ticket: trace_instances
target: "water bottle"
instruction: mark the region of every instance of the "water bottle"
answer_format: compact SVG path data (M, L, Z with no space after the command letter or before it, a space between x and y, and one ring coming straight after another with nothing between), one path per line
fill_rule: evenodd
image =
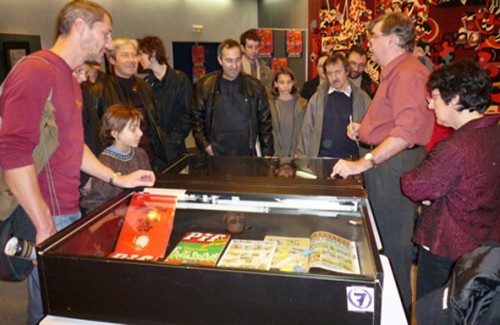
M4 248L4 252L7 256L24 258L34 260L36 259L36 251L33 243L27 240L16 238L18 237L13 237L8 240Z

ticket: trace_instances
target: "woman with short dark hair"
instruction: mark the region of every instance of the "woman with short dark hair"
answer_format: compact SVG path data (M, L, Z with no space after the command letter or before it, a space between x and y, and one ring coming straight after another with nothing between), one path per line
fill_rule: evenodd
M499 115L483 115L489 105L492 84L487 72L476 63L471 61L460 61L433 71L427 84L427 88L430 94L428 108L433 110L439 124L457 130L452 136L438 143L425 159L414 169L404 174L401 179L403 192L414 201L423 201L427 205L418 219L413 240L416 244L421 246L418 268L417 287L417 299L444 285L456 260L488 241L500 241L500 134Z

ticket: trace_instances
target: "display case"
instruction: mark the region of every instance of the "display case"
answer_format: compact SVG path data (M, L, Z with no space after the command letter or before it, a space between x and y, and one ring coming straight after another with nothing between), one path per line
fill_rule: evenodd
M45 314L83 319L138 324L292 324L315 323L355 324L380 324L380 317L383 273L378 252L377 236L374 232L369 205L364 190L354 182L344 184L291 186L278 180L261 182L259 177L244 175L216 177L222 175L197 175L192 167L186 175L186 166L177 165L158 176L156 187L146 191L176 197L174 221L165 255L157 261L147 261L109 258L115 247L132 198L137 192L124 194L47 240L37 250ZM360 272L356 274L315 269L286 272L276 269L262 270L212 266L167 264L162 259L170 254L187 232L231 233L231 240L264 240L266 236L278 236L308 238L315 231L330 232L355 243ZM245 217L241 231L232 232L227 223L227 216L234 213ZM247 176L253 180L249 186ZM191 162L200 161L191 157Z

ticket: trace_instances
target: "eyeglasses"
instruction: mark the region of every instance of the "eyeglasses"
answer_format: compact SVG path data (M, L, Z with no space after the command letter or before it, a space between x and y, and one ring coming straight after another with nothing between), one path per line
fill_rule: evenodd
M440 94L434 94L430 96L428 96L427 95L426 100L429 105L431 102L431 101L435 100L440 97Z
M355 69L363 69L367 66L366 65L365 63L360 63L352 61L349 61L350 66Z
M382 33L376 34L378 33L374 33L369 36L370 40L375 40L381 37L386 36L388 35Z

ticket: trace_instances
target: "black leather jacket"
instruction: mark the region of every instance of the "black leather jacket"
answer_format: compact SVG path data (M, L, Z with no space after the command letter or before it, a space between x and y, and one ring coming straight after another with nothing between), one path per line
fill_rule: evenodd
M274 153L274 148L272 130L272 121L266 91L260 82L256 79L248 75L241 73L242 80L240 92L248 103L251 110L251 129L252 151L256 156L255 147L258 137L261 150L263 156L272 156ZM215 104L220 93L219 86L222 75L222 71L216 71L206 76L197 83L196 87L191 111L192 131L198 148L204 152L206 147L211 144L211 137L215 131L212 129Z
M166 73L162 80L158 80L152 72L148 73L144 80L152 87L158 120L160 126L167 136L167 156L175 158L186 152L185 140L191 129L191 123L189 114L193 93L193 87L191 82L186 74L168 66Z
M465 254L457 260L453 268L449 279L446 285L427 294L418 299L416 305L416 319L419 324L439 325L444 324L468 324L481 325L500 324L500 242L488 242L470 252ZM491 231L499 230L492 226Z
M119 103L134 107L132 100L128 95L124 93L114 75L108 75L103 79L98 81L94 84L90 86L89 92L84 97L84 110L90 111L94 110L93 115L97 115L100 121L105 111L109 106ZM150 136L155 157L151 164L154 170L160 170L165 167L168 160L166 148L166 135L158 125L151 87L142 79L135 77L135 86L143 104L146 109L147 115L143 118L147 118L150 126ZM97 139L97 134L94 135L86 134L86 144L92 143L92 138ZM90 125L86 125L84 120L84 128L90 128Z

